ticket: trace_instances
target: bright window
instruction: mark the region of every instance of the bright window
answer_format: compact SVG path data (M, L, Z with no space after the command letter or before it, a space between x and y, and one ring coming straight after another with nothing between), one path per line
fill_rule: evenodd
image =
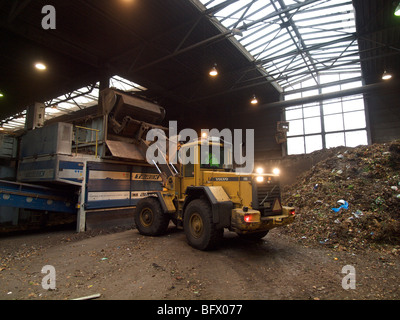
M308 153L325 148L330 148L340 146L347 146L352 147L368 144L365 112L363 95L353 96L338 98L313 104L304 105L287 108L285 112L286 119L289 123L288 141L287 146L288 154L295 154ZM332 80L335 82L320 83L320 91L325 88L327 92L331 92L330 88L334 88L333 92L342 90L342 85L350 86L354 83L347 79L353 79L340 74L332 75L321 76L319 80L328 81ZM309 90L302 91L297 89L298 92L301 96ZM359 80L354 80L355 85L359 85Z

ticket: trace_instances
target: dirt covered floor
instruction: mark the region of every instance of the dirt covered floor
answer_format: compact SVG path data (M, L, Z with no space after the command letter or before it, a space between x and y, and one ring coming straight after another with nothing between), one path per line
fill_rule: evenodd
M390 253L370 251L357 253L325 247L306 246L292 237L282 233L283 229L275 229L260 241L255 243L242 240L233 233L226 231L222 242L217 250L206 252L196 250L187 245L183 231L170 227L169 232L161 237L142 237L137 230L128 230L112 233L95 233L77 234L72 231L65 231L0 238L0 300L68 300L101 293L100 299L191 300L237 299L241 300L300 299L310 300L339 299L400 299L399 256ZM55 271L56 289L46 291L42 286L42 281L48 274L40 272L45 265L52 265ZM344 266L351 266L355 274L353 279L348 278L350 270ZM355 287L344 289L342 284L350 284L352 279Z

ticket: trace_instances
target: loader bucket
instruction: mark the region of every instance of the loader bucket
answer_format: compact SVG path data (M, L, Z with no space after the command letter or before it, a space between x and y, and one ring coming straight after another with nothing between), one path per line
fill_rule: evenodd
M169 129L159 126L165 117L165 109L158 105L149 101L112 89L105 89L100 94L99 112L107 119L106 142L108 148L113 157L127 159L141 162L145 162L145 156L141 144L141 140L145 139L147 132L154 128L158 128L166 132Z

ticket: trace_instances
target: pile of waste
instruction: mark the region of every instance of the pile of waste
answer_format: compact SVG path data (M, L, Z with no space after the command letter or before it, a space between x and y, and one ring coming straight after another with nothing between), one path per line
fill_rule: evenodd
M299 176L294 184L284 187L282 195L283 203L296 206L297 218L295 222L283 230L305 244L319 244L342 250L353 250L369 248L381 249L390 247L393 253L400 253L400 140L387 144L376 144L369 146L362 146L355 148L348 148L317 164L308 171Z

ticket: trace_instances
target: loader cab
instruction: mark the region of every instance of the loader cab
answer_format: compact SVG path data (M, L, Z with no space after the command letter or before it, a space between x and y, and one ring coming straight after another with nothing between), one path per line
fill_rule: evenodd
M182 190L185 190L187 186L200 185L203 183L202 172L207 171L233 171L232 160L232 145L219 138L209 137L211 138L203 138L182 145L179 151L179 161L181 165L181 170L183 181Z

